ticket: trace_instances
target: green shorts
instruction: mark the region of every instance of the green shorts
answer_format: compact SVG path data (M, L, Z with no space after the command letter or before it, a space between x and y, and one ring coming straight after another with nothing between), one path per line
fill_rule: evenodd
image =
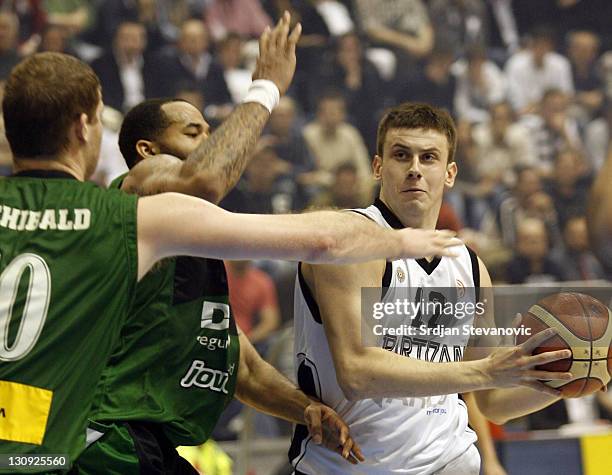
M75 474L82 475L138 475L142 474L161 475L197 475L198 473L186 460L179 456L175 448L164 435L159 425L134 421L110 423L90 423L88 433L95 434L99 437L88 446L74 464Z

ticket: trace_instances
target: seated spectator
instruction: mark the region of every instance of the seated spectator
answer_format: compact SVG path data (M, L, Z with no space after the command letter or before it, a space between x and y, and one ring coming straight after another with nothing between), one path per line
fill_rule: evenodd
M305 185L323 187L331 185L336 168L343 163L352 163L357 171L358 177L358 192L364 202L371 201L374 182L372 175L368 153L359 131L353 126L346 122L346 106L343 96L335 92L331 92L322 95L318 103L316 119L305 126L303 132L304 138L315 160L316 170L299 177L300 183Z
M549 239L544 221L532 218L526 218L517 225L517 238L514 257L509 263L507 269L507 281L512 284L537 283L561 281L563 277L562 271L551 257L549 249Z
M319 68L318 79L310 81L310 94L311 102L315 104L321 90L336 88L344 95L350 120L359 130L362 136L366 139L369 150L374 150L377 124L377 111L381 110L385 102L385 90L383 81L373 63L365 57L361 40L356 33L352 32L341 36L336 39L336 46L334 55Z
M12 13L17 16L17 34L18 52L20 56L26 56L35 52L40 41L40 35L44 28L46 21L46 12L42 0L0 0L0 12Z
M308 206L312 208L336 208L341 209L364 208L371 204L370 200L364 199L363 195L359 192L359 179L356 166L352 162L347 162L340 165L335 169L333 181L327 189L316 196Z
M75 56L78 56L75 50L70 46L70 34L66 27L54 25L48 25L44 30L41 37L41 41L37 52L52 52L68 54Z
M69 39L86 30L91 24L94 17L92 3L85 0L45 0L44 3L47 14L47 26L62 28Z
M268 144L269 139L263 138L247 167L243 178L221 203L221 207L234 212L267 214L282 213L288 213L295 210L300 210L305 206L305 202L300 193L294 181L288 174L291 168L290 164L279 158L274 149Z
M19 28L19 21L17 16L10 12L0 12L0 80L5 81L11 70L20 60L20 58L17 52Z
M605 275L603 268L589 248L588 232L585 215L567 218L563 231L564 247L554 256L562 271L563 280L570 281L604 279Z
M466 59L458 61L453 67L453 72L457 80L457 84L454 99L454 108L458 119L478 123L488 122L489 117L489 109L493 105L506 99L506 87L505 78L502 72L495 63L487 60L485 50L480 48L473 48L467 51Z
M528 129L534 143L539 171L543 177L551 176L556 156L563 150L570 148L582 151L583 145L576 120L569 115L568 110L570 98L563 92L557 89L553 89L545 92L540 102L539 109L537 113L524 116L521 121Z
M591 175L588 174L584 161L576 151L571 149L568 149L561 152L557 157L551 181L548 187L548 192L554 203L560 227L564 228L567 220L572 216L585 215L588 195L592 180Z
M528 112L533 111L547 90L556 89L567 94L573 94L574 90L570 63L565 57L555 52L555 36L552 30L543 27L535 29L531 34L529 44L527 48L511 56L506 64L505 70L508 87L509 99L515 110L522 114Z
M470 49L475 47L484 48L487 44L488 17L484 0L429 0L429 12L435 32L436 39L442 39L449 44L453 45L456 57L462 56Z
M604 97L603 86L603 81L597 69L597 61L599 54L599 49L600 41L598 35L592 32L586 31L576 31L569 34L568 39L567 55L571 65L574 85L576 93L575 96L575 103L580 109L582 124L584 125L597 115L603 104Z
M146 31L142 24L131 22L123 22L117 27L112 48L92 63L92 67L100 79L104 93L104 102L109 106L119 111L125 112L145 99L157 96L155 80L159 75L149 57L144 54L147 40Z
M301 124L298 122L296 102L289 96L282 96L276 108L272 111L266 131L268 135L266 137L272 147L278 156L290 165L289 172L294 178L305 172L309 172L315 170L315 163L309 151L301 130Z
M515 122L515 117L509 102L501 102L490 106L489 113L491 120L474 126L472 134L475 146L476 164L479 176L485 177L507 188L512 188L516 181L516 168L520 166L536 166L536 150L528 129L523 124Z
M272 333L278 328L281 321L275 284L265 272L253 266L250 261L226 261L226 266L230 303L237 326L242 330L252 343L260 349Z
M243 42L240 36L230 32L218 45L218 61L223 70L223 75L232 99L235 104L240 103L245 96L252 82L252 72L245 68L243 64L242 51Z
M229 33L236 33L245 38L255 38L259 37L267 26L272 26L272 20L263 9L258 0L212 0L206 9L205 14L206 23L214 40L218 41L222 39Z
M552 198L544 191L540 175L534 167L522 167L517 170L517 181L510 196L502 201L499 210L499 223L502 240L507 247L511 248L515 247L517 240L517 229L520 223L527 218L536 218L544 222L547 228L547 234L551 237L553 245L561 242L561 235L558 224L557 216Z
M439 45L427 58L423 67L418 69L413 79L403 84L398 93L398 98L401 102L406 100L424 102L446 109L452 113L454 108L454 100L456 92L456 79L451 73L451 67L454 61L454 55L449 45Z
M186 82L193 82L200 86L204 94L206 105L222 106L231 104L232 99L226 83L221 65L216 62L209 50L209 41L207 29L202 21L195 19L189 19L181 27L176 48L165 54L162 60L164 67L164 81L161 87L163 91L161 95L168 96L175 95L175 85ZM230 107L222 114L207 114L207 118L221 120L232 111Z
M158 7L158 0L105 0L99 4L96 16L96 23L87 36L86 40L105 48L110 44L115 36L118 24L128 22L141 24L146 32L147 42L146 47L148 53L155 53L163 47L166 43L173 39L164 36L164 30L161 26L162 19L160 15L161 11Z
M396 76L399 85L405 84L412 75L412 70L420 60L427 57L433 49L434 43L434 30L428 14L427 8L422 0L400 0L392 2L385 0L354 0L357 23L361 25L364 33L373 46L390 49L394 54L396 59Z

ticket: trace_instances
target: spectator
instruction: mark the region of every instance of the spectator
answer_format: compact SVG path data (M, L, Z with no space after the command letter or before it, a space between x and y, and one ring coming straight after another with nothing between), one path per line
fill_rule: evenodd
M536 151L528 129L520 123L515 122L515 117L509 102L500 102L491 106L489 114L492 120L474 126L472 134L475 146L476 162L479 176L491 179L496 183L510 189L516 182L516 168L520 166L536 166Z
M18 29L17 33L18 37L17 41L19 45L18 50L20 56L26 56L35 52L40 42L40 37L46 22L46 14L42 0L0 0L0 12L10 12L16 15L18 19Z
M552 237L552 243L557 243L561 240L557 217L552 198L544 191L540 175L535 167L521 167L517 172L517 181L510 196L502 201L499 211L499 217L501 236L505 245L510 248L515 247L517 240L517 230L520 223L527 218L535 218L544 222L548 231L547 235Z
M377 123L377 111L383 108L385 90L382 79L373 63L365 57L361 40L356 33L352 32L341 36L336 41L335 53L331 59L323 64L319 73L319 78L315 81L311 81L311 91L310 96L313 103L321 90L336 88L341 91L345 98L348 112L351 122L355 124L367 142L369 151L374 149Z
M296 187L294 180L290 179L288 174L291 167L287 162L279 158L274 149L269 144L269 138L262 138L258 150L254 153L242 179L222 203L222 207L234 212L267 214L280 213L286 213L303 208L304 203L300 201L299 191Z
M56 27L63 29L67 37L71 38L81 33L91 26L93 15L91 2L84 0L44 0L45 8L47 12L47 23L49 26Z
M329 187L324 191L316 196L308 206L314 208L335 208L342 209L363 208L368 206L371 202L365 199L359 191L360 187L358 172L356 166L350 162L340 164L335 170L333 181Z
M232 99L220 64L215 61L209 50L209 43L208 32L204 23L200 20L190 19L181 25L177 46L161 59L166 73L160 88L163 96L173 96L176 92L175 88L178 84L189 82L198 84L204 95L206 106L215 106L206 111L207 118L219 121L223 120L231 111Z
M272 112L267 128L272 147L278 156L290 165L290 172L292 176L296 177L305 172L309 172L315 170L315 163L310 153L303 136L300 125L297 119L297 106L294 100L288 96L283 96L278 105Z
M262 8L259 0L212 0L206 10L205 15L206 23L211 33L211 36L217 41L222 39L229 33L236 33L246 38L254 38L259 37L267 26L272 26L272 20Z
M223 75L232 99L234 103L240 103L245 96L252 81L252 72L243 67L242 52L243 42L240 36L234 33L229 33L218 45L218 60L223 70Z
M543 96L545 91L553 88L569 94L574 92L570 62L563 56L554 52L555 44L554 33L549 29L543 27L533 30L528 48L511 56L506 65L505 71L509 89L509 98L515 110L521 113L532 111Z
M513 8L513 0L487 0L485 3L487 10L487 23L489 27L489 33L487 43L487 48L490 56L497 64L501 64L505 63L508 57L519 49L519 35Z
M453 68L457 83L454 99L454 109L459 120L467 120L473 123L479 123L489 121L489 107L506 99L506 86L504 74L493 62L487 60L485 50L481 48L473 48L467 51L466 59L458 61Z
M41 37L41 41L38 52L52 52L68 54L75 56L77 56L76 52L71 47L69 43L69 32L66 27L55 25L48 25L44 30Z
M96 24L87 39L104 48L109 44L116 35L117 25L127 22L132 23L140 23L146 31L147 40L147 51L153 53L162 48L171 38L167 38L163 36L162 29L160 25L160 11L157 4L162 0L105 0L99 4L96 19Z
M226 266L230 303L237 326L244 332L251 342L259 348L279 326L281 320L276 289L273 280L264 272L254 267L250 261L227 261Z
M463 56L467 50L475 47L484 49L487 45L488 21L485 0L429 0L429 13L435 32L436 41L440 39L454 46L455 57Z
M426 102L435 106L447 109L448 111L453 112L453 108L456 91L456 79L451 73L451 69L454 59L453 53L449 45L439 45L426 60L423 68L417 71L414 78L403 85L397 97L402 101L406 100Z
M550 256L548 232L545 225L540 219L528 218L519 223L517 229L517 240L514 257L507 266L507 281L512 284L537 283L561 281L563 278L562 271Z
M0 12L0 80L4 81L8 76L11 70L20 60L17 51L17 45L19 30L19 21L17 16L10 12Z
M580 136L577 122L568 114L569 96L558 89L553 89L545 92L540 102L538 114L530 114L523 117L522 122L528 129L536 148L536 154L540 173L544 176L551 176L555 158L563 150L570 148L582 151L583 145Z
M399 84L405 84L411 76L411 71L420 60L428 56L434 47L434 30L429 17L426 6L422 0L399 0L391 2L384 0L354 0L356 17L363 31L373 45L389 49L394 53L396 61L397 80Z
M576 91L575 102L580 107L584 125L596 115L602 106L604 98L603 87L604 85L602 79L598 73L596 64L599 54L600 39L595 33L584 31L576 31L569 34L568 39L568 43L567 54L571 64L574 85Z
M563 230L564 245L562 251L557 253L556 259L562 271L563 279L567 281L590 280L602 279L606 277L601 265L590 250L589 246L587 225L585 215L574 216L566 220Z
M592 180L590 175L587 174L586 166L583 159L575 150L568 149L559 153L557 157L552 177L552 181L548 191L554 203L560 227L564 228L567 220L573 216L586 214L586 206L588 195Z
M346 122L346 105L343 96L335 92L330 92L321 96L318 103L316 119L304 127L303 133L304 138L316 162L316 170L307 174L303 174L299 179L302 184L322 187L331 185L334 178L334 172L340 164L350 162L356 167L358 178L358 192L361 197L361 201L367 202L371 201L374 182L372 176L368 152L359 131L353 126Z
M144 55L147 40L146 31L142 24L131 22L123 22L118 26L113 43L113 48L92 63L92 67L100 79L104 93L104 100L107 105L119 111L126 111L147 98L156 96L156 85L153 80L160 74L155 69L149 58Z

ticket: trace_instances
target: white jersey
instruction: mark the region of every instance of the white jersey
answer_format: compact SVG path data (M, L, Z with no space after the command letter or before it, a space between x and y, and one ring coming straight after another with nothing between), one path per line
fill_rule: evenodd
M312 443L305 426L296 426L289 455L296 474L319 475L353 474L366 475L400 474L417 475L432 474L460 456L476 441L476 435L468 426L467 407L457 394L416 398L388 398L351 401L346 399L337 381L336 373L317 304L301 273L301 266L296 280L294 309L295 347L295 365L298 384L303 391L318 398L338 412L349 426L352 436L360 444L366 461L353 466L337 455ZM439 299L444 289L456 291L455 301L475 301L477 289L480 285L477 256L464 245L458 248L459 258L437 258L430 262L424 259L399 259L387 263L381 287L387 288L382 299L383 303L407 298L411 301ZM376 342L378 346L408 357L437 362L461 360L469 336L412 336L408 333L403 336L391 335L380 336ZM393 228L403 228L397 217L378 199L373 205L365 209L352 210L368 217L382 226ZM474 313L462 319L461 326L471 327ZM404 323L414 328L414 318L410 318Z

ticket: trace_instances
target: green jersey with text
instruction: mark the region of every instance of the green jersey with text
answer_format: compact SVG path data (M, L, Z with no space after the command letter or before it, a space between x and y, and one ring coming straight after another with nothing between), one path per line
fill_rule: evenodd
M84 448L87 418L102 371L118 339L132 302L137 279L137 198L114 190L104 190L91 183L83 183L62 172L33 171L0 180L0 453L25 454L67 454L73 461ZM0 470L13 473L15 469Z
M239 344L236 326L229 305L228 288L224 265L220 260L189 257L180 257L166 260L137 284L135 305L122 331L121 340L104 372L91 415L91 420L100 422L134 420L161 423L166 436L175 445L198 445L208 438L220 414L234 394L239 363ZM118 187L124 177L120 177L111 186Z

